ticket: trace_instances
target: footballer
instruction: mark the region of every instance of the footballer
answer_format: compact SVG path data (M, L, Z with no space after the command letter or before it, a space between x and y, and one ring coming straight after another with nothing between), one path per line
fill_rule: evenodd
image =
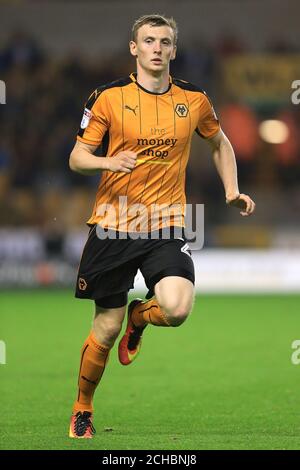
M102 174L93 211L88 223L90 229L79 266L75 297L94 300L95 312L91 331L82 347L79 370L77 398L74 403L69 432L71 438L92 438L95 433L93 422L93 396L107 365L110 351L119 335L126 313L127 323L126 330L118 345L118 352L120 363L127 366L135 360L140 350L143 335L149 324L167 328L180 326L192 311L195 279L193 260L184 234L185 196L185 173L189 158L192 136L194 132L207 141L211 148L215 165L223 183L226 203L239 209L242 216L249 216L255 211L255 204L249 196L239 193L235 155L228 138L224 135L210 100L202 89L185 81L171 77L169 72L170 62L176 58L177 28L175 20L154 14L143 16L134 22L129 52L136 58L136 72L127 77L98 87L90 96L86 103L76 143L70 155L70 170L86 175ZM148 290L146 300L135 299L128 305L128 291L134 287L134 279L138 269L142 272ZM102 157L93 155L100 145L102 150ZM155 232L156 236L132 236L141 233L148 235ZM170 207L174 209L168 218L168 211ZM163 236L167 227L169 236Z

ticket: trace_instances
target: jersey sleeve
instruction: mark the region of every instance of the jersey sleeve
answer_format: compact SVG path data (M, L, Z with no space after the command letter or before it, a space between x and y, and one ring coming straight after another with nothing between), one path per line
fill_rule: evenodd
M201 93L201 97L199 113L199 119L196 131L201 137L205 138L209 138L214 136L220 129L220 125L212 104L208 97L205 93Z
M108 130L110 125L110 117L108 104L106 94L102 91L95 90L90 96L85 106L80 126L77 136L77 140L84 143L92 145L100 145L105 134Z

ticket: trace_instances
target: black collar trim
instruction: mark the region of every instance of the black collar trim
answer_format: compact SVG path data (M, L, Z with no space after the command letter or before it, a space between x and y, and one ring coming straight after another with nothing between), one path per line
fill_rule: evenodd
M137 75L136 73L132 73L131 75L130 73L130 77L133 82L136 83L137 86L145 92L149 94L156 95L163 95L167 93L168 93L171 88L172 84L172 79L173 78L169 77L169 85L166 91L162 92L163 93L158 93L152 92L148 90L138 83L137 79Z

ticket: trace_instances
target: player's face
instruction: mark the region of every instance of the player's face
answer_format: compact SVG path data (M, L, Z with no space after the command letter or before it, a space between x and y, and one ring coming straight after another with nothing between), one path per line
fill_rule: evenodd
M136 42L132 41L130 43L130 48L131 54L137 57L138 64L145 70L151 72L161 72L169 68L169 62L175 58L176 51L176 47L174 44L174 34L172 29L168 26L153 26L146 24L141 27L137 32L137 38Z

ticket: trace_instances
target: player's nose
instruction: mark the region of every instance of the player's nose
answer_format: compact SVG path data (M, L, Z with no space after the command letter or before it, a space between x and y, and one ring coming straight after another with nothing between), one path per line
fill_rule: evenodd
M154 44L154 52L159 53L161 53L161 45L159 41L156 41Z

